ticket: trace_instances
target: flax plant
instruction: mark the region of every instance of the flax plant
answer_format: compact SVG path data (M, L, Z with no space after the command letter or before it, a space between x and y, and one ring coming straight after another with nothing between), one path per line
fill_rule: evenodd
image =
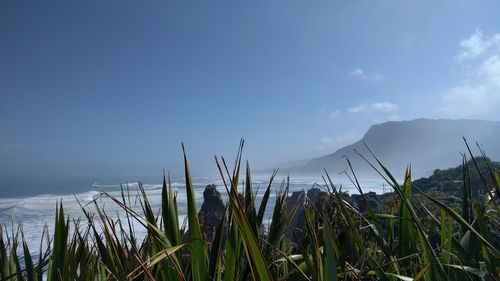
M500 252L498 248L500 177L490 166L487 174L482 174L484 198L472 197L468 176L471 169L480 169L477 165L469 167L464 155L462 201L459 209L449 206L412 185L411 168L406 169L403 182L398 182L395 178L370 150L369 157L359 154L393 189L393 195L382 210L371 208L348 159L349 176L365 204L367 211L361 212L351 203L325 170L323 188L329 192L320 207L307 197L303 206L291 205L288 199L289 179L285 179L277 193L274 206L268 206L276 171L271 176L258 207L249 164L242 168L242 151L244 142L241 140L234 166L230 168L223 157L216 157L216 164L228 196L226 213L219 222L212 237L204 237L198 214L195 195L186 153L183 145L185 181L185 192L187 196L187 228L182 227L179 221L177 197L167 176L163 176L161 210L154 210L141 183L138 188L139 211L132 208L130 194L122 188L121 197L116 198L103 191L101 196L109 198L123 210L123 216L117 218L110 215L95 200L90 206L81 204L82 216L78 220L65 216L63 204L58 202L55 213L55 227L50 238L48 230L44 230L38 257L33 257L21 229L8 231L6 226L0 226L0 281L133 280L213 281L218 280L258 281L305 280L311 281L338 280L498 280L500 276ZM293 243L286 235L294 216L300 216L305 223ZM271 223L264 224L264 214L268 207L273 209ZM139 225L147 231L146 237L137 237L134 225Z

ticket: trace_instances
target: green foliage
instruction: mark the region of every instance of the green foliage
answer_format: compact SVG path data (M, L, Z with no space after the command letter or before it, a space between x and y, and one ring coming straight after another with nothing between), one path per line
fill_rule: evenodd
M329 175L325 174L325 189L330 191L315 198L307 198L304 206L288 206L288 192L289 180L284 180L276 197L271 224L263 225L263 218L271 192L271 186L276 173L271 176L260 205L256 205L249 164L245 170L243 185L239 185L243 141L231 173L223 157L216 160L228 197L227 212L218 224L213 240L205 241L198 218L194 193L186 153L184 159L188 213L188 229L184 230L179 224L176 198L169 179L163 177L161 210L153 210L143 187L139 185L138 199L143 212L138 212L131 207L129 192L122 191L120 199L103 192L102 196L108 197L124 211L125 217L114 219L95 202L95 215L82 205L84 219L72 220L65 218L62 201L56 208L54 236L44 252L41 242L39 256L34 259L20 229L10 234L0 225L0 280L93 280L196 280L201 281L224 280L308 280L312 281L335 280L497 280L500 276L498 193L500 182L496 165L485 158L464 160L463 165L455 169L434 171L434 179L460 181L458 188L462 202L456 206L452 206L426 193L411 182L411 169L406 171L403 183L399 183L375 156L375 165L362 156L394 190L394 194L383 209L374 208L369 202L374 200L373 195L364 193L352 169L351 177L360 194L358 200L362 209L353 204L333 183ZM305 225L298 242L292 243L285 236L294 215L300 216ZM147 236L140 241L131 225L139 223L147 232ZM471 185L481 185L483 197L472 196L477 187ZM48 238L48 231L44 230L44 237Z
M414 184L424 191L441 191L461 196L460 190L463 185L464 169L466 169L467 175L468 187L470 187L470 193L475 196L485 192L483 187L486 183L490 187L494 186L495 178L490 176L490 170L497 174L500 170L500 162L495 162L486 157L481 156L467 161L466 162L465 155L463 165L443 170L437 168L429 178L422 178L414 181ZM468 169L468 167L474 167L474 162L476 163L478 168ZM488 177L481 177L487 175Z
M190 264L191 280L196 281L200 281L207 277L206 272L207 274L207 255L203 236L198 218L198 213L196 207L196 201L186 154L184 150L184 145L182 148L184 153L186 189L188 212L189 241L190 257Z

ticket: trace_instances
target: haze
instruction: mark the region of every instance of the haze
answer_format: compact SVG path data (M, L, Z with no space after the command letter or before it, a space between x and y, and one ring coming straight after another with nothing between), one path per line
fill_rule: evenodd
M240 137L246 140L245 156L254 168L269 168L284 162L323 156L360 139L372 124L390 120L408 120L416 118L463 118L497 120L500 103L500 3L496 1L329 1L210 1L200 2L170 1L30 1L2 0L0 6L0 178L122 178L160 177L163 168L178 174L182 171L181 142L185 142L194 175L216 174L213 154L221 154L233 159Z

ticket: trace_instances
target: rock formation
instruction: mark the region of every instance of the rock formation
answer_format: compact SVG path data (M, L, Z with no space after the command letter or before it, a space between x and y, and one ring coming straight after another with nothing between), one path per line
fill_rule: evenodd
M215 185L211 184L206 186L203 195L204 200L201 208L198 214L199 219L202 225L203 230L205 237L207 241L212 241L215 230L223 217L226 209L220 194L217 190Z

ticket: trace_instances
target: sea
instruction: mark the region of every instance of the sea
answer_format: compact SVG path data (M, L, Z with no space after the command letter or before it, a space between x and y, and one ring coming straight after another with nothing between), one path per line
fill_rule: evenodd
M55 222L56 205L62 201L65 216L73 222L79 222L81 227L85 227L87 222L83 213L82 208L92 213L96 212L96 206L103 210L110 216L116 218L125 218L125 211L108 197L121 198L122 189L127 196L127 203L140 214L141 208L138 198L139 193L138 182L128 182L122 183L102 182L73 183L69 182L56 184L41 183L36 189L19 186L9 192L2 192L0 198L0 223L4 230L4 235L15 235L17 231L21 229L32 254L36 257L40 251L40 242L44 249L48 243L47 237L41 237L45 227L52 236ZM210 176L206 177L194 177L193 182L198 211L203 203L203 191L208 184L215 184L224 202L227 202L227 192L220 177ZM315 187L327 190L322 177L289 177L289 196L294 191L308 190ZM171 182L177 197L179 221L181 225L185 222L187 211L185 180L181 178ZM161 202L162 182L142 183L153 210L160 212ZM267 223L271 221L273 207L277 193L287 179L278 177L273 180L272 190L264 218ZM364 192L372 191L380 194L391 190L379 179L359 179L360 184ZM259 175L252 178L252 182L258 206L269 183L269 175ZM334 184L339 188L350 193L357 193L356 189L348 178L333 178ZM145 235L145 229L138 223L134 223L135 232L139 237ZM73 231L74 226L70 223L70 236ZM239 190L243 190L243 186L239 185Z

